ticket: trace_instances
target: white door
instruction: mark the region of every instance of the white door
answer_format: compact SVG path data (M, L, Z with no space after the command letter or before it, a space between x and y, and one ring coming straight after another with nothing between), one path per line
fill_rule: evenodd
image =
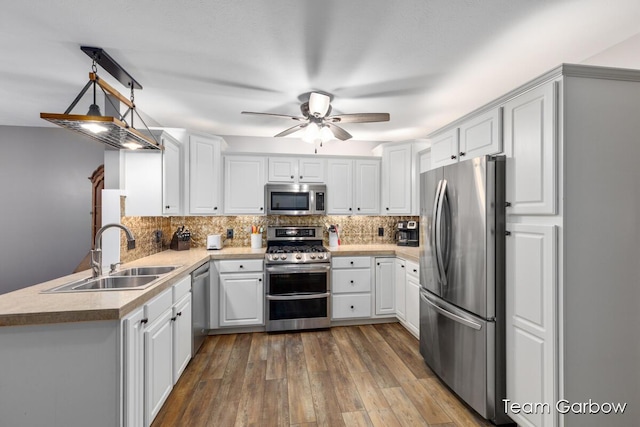
M220 207L220 141L203 137L192 135L189 142L189 210L191 214L219 214L221 210Z
M264 311L264 300L263 273L254 273L252 274L220 274L220 326L229 326L262 325L264 322L263 309Z
M178 143L165 136L161 138L164 146L163 155L163 208L162 210L164 215L173 215L181 213L181 205L180 201L181 193L181 168L180 147Z
M355 214L370 215L377 215L380 211L380 161L376 160L355 160L355 166L354 199Z
M438 168L436 167L444 166L458 162L458 157L459 153L458 148L459 147L458 140L458 128L455 128L435 137L432 141L431 150L431 169Z
M303 183L321 183L325 182L325 160L317 158L300 158L298 161L298 182Z
M506 103L504 107L504 150L507 157L506 170L506 200L511 205L507 209L507 214L556 214L556 197L557 179L555 134L556 130L556 83L552 82L525 93Z
M328 174L327 181L327 213L332 215L353 214L353 161L349 159L330 159L327 163Z
M375 283L375 287L376 315L387 315L396 313L396 295L394 283L394 258L376 258Z
M419 312L420 288L419 279L412 275L406 275L406 286L405 288L406 292L405 296L406 308L406 313L405 324L407 328L414 336L419 337L420 314Z
M557 303L556 284L557 265L556 261L557 227L550 225L529 225L508 223L507 228L510 234L506 239L506 363L507 387L506 398L515 403L530 402L548 403L553 406L558 399L554 381L557 375L556 356ZM529 414L522 412L508 415L521 426L552 427L557 425L557 413L554 407L549 411L538 411Z
M396 311L396 316L401 320L405 320L406 316L406 260L397 257L394 261L394 275L395 289Z
M255 214L265 214L264 201L265 171L265 158L256 156L225 156L224 203L224 210L226 214L236 215Z
M160 216L162 212L162 155L159 151L150 152L146 150L126 151L122 152L121 159L124 171L123 176L125 195L125 214L128 216Z
M144 330L144 335L145 357L145 379L144 400L145 426L149 426L159 411L172 390L173 384L173 380L172 319L172 311L168 310Z
M124 341L124 354L123 358L124 380L123 390L124 398L123 410L124 416L124 427L142 427L144 423L144 338L143 334L144 324L142 321L144 316L143 309L141 307L127 316L123 321Z
M173 385L177 382L192 357L192 300L190 291L183 299L174 305L173 309Z
M297 159L286 157L268 157L268 182L287 182L292 183L297 181L298 167Z
M395 215L411 215L411 157L412 149L411 144L405 144L403 145L387 147L383 148L382 169L382 214Z
M460 161L486 155L496 154L502 152L502 125L501 120L502 114L502 108L495 108L485 113L477 116L461 124L459 128L459 151L458 153Z

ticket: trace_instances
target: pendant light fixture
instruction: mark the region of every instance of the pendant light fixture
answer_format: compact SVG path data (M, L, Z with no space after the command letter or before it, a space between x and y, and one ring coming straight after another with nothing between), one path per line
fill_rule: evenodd
M78 132L118 149L163 149L153 136L149 137L134 128L134 120L136 116L148 131L150 131L136 110L134 102L134 89L142 89L141 85L134 79L102 49L98 48L82 46L82 50L93 59L92 70L89 74L89 80L81 91L63 114L41 113L40 117L62 127ZM98 87L104 92L105 96L115 111L120 111L109 95L128 107L125 113L118 117L108 116L103 116L96 102L96 94ZM130 99L127 98L106 82L98 77L97 70L97 63L125 86L130 87L131 93ZM83 115L70 113L90 88L93 88L93 101L87 113ZM126 122L129 116L130 123Z

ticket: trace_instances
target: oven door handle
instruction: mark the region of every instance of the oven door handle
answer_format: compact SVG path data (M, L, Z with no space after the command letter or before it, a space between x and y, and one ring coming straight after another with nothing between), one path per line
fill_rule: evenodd
M300 294L294 294L272 295L268 295L265 297L269 300L282 301L293 300L314 299L325 298L330 296L329 292L324 293L320 293Z
M282 265L266 267L266 271L270 273L297 273L320 272L325 272L329 271L331 267L330 264L326 265L310 265L292 264L290 265Z

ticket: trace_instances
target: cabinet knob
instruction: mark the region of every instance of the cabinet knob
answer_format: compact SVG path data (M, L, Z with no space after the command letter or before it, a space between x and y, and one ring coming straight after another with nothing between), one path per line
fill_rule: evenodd
M169 209L170 207L171 206L167 205L166 204L165 209Z
M464 156L467 154L464 152L460 152L459 154L460 156Z
M176 321L177 317L178 316L175 316L171 318L171 321Z
M217 210L218 209L217 205L215 208L214 206L214 210Z
M378 261L377 265L379 266L380 264Z
M351 280L350 283L353 284L354 282L355 281Z
M389 207L386 207L387 212L389 209Z
M457 156L453 155L451 155L451 159L453 160L457 158Z
M262 279L260 278L257 280L260 282L262 282Z
M352 261L351 260L350 265L354 265L354 262Z
M511 207L511 203L509 202L505 202L505 207Z
M352 211L352 208L349 208L349 211Z
M358 206L357 210L360 211L361 210Z
M412 272L417 273L417 270L415 269L412 270L414 271Z
M182 312L181 311L177 313L177 316L182 316Z
M264 210L263 209L263 207L260 207L260 211Z
M242 264L241 266L240 264L239 269L243 269L244 268Z
M405 265L401 265L402 268L405 268Z
M354 305L352 305L350 307L352 311L354 309Z
M299 179L303 179L303 178L302 174L300 177L299 175Z
M148 322L148 318L144 318L142 319L141 319L140 323L143 324L149 323Z
M294 179L294 175L291 175L290 178L293 179Z

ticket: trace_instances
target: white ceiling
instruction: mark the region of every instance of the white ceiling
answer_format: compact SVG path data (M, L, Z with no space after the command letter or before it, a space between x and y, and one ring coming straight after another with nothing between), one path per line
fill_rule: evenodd
M239 114L244 110L299 115L299 94L318 89L333 94L333 113L390 112L389 123L344 124L355 140L388 141L419 138L563 62L620 65L598 62L626 58L625 66L640 68L640 55L615 50L630 40L640 40L640 2L636 0L351 0L312 1L300 0L123 0L98 3L81 0L41 2L3 1L0 23L0 125L50 126L38 117L40 112L63 112L88 79L92 61L79 48L81 44L103 48L145 87L136 93L137 107L161 126L182 127L222 135L271 136L296 123L280 119ZM100 69L99 74L128 96L127 90Z

